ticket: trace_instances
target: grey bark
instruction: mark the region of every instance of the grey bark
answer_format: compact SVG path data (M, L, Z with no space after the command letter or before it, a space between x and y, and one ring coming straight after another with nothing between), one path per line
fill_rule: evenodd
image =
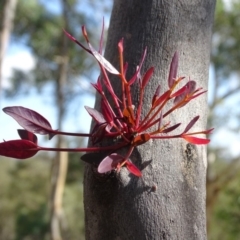
M206 146L193 146L180 139L151 141L138 147L131 157L132 161L143 170L143 178L138 178L130 174L123 168L118 175L114 173L100 177L92 166L86 164L84 183L84 197L86 228L86 239L94 240L161 239L206 239L206 213L205 209L206 189L205 183L206 173ZM149 1L129 0L115 0L113 8L106 48L105 57L118 68L117 42L124 36L125 59L129 64L129 76L133 73L139 61L145 47L149 50L144 66L145 71L149 66L155 66L154 75L147 87L144 102L144 114L149 108L152 97L158 84L161 83L162 89L167 90L167 80L170 62L175 51L179 52L180 57L179 76L185 76L195 80L199 86L207 89L211 37L211 33L215 4L215 0L173 0L167 1L153 0ZM201 117L194 130L205 129L207 117L207 96L204 95L172 114L170 119L173 124L181 121L183 129L191 119L197 115ZM134 102L137 106L138 90L134 89ZM115 89L120 89L119 82L113 80ZM99 106L97 98L95 107Z

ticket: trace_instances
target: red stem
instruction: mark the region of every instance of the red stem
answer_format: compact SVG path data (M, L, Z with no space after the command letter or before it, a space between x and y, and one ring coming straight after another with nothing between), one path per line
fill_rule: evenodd
M38 147L37 149L42 151L46 151L63 152L94 152L110 150L115 150L128 145L128 143L124 142L122 142L122 143L111 146L101 147L97 147L79 148L56 148ZM30 149L33 150L37 150L35 149Z

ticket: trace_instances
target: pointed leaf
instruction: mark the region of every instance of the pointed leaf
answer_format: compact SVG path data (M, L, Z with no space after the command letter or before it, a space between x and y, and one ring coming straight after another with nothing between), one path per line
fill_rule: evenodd
M167 91L164 93L155 101L153 106L151 107L155 108L161 104L169 97L171 92L170 91L169 89L168 91Z
M102 29L100 38L99 47L99 51L97 51L101 54L102 54L103 46L104 31L104 19L103 17L102 25Z
M10 140L12 141L8 141L0 143L0 155L3 156L15 158L20 159L24 159L29 158L35 155L40 149L38 149L38 147L34 142L27 140Z
M188 135L183 134L182 137L183 138L188 142L194 144L208 144L210 141L210 139L206 139L195 137Z
M175 52L175 53L172 59L169 72L168 83L170 90L173 85L177 75L178 65L178 52Z
M108 132L109 134L110 128L107 122L99 124L98 123L95 125L92 131L92 137L91 139L93 144L95 144L103 140L103 138L106 136L106 132Z
M161 128L163 116L162 112L161 110L158 124L158 129L160 129Z
M193 118L188 124L183 132L183 133L187 133L198 120L200 116L197 116Z
M90 50L88 49L82 44L74 37L69 33L65 30L63 28L63 30L65 34L69 39L77 44L86 51L90 53L91 54L92 54Z
M213 132L214 128L210 128L212 129L208 129L204 131L201 132L204 134L211 134Z
M114 153L106 157L102 160L98 167L98 172L101 173L105 173L111 171L117 167L118 163L122 162L124 159L121 155Z
M157 99L160 95L160 91L161 87L159 84L152 99L152 107L154 105Z
M92 47L90 43L88 43L89 45L89 47L91 51L94 56L98 61L101 65L103 67L109 72L113 74L118 75L120 74L116 68L112 66L112 64L107 60L99 53Z
M185 97L187 93L188 89L187 85L185 85L177 91L171 95L171 98L173 98L177 97L181 95Z
M182 123L177 123L179 124L176 124L170 127L163 130L162 133L168 133L174 130L180 126L181 124Z
M149 81L153 73L154 69L154 67L152 67L148 69L143 78L142 81L141 87L144 88L145 88L145 87Z
M142 173L141 172L134 164L129 161L126 161L126 164L125 164L129 172L130 172L136 176L138 177L142 177Z
M106 121L102 114L103 113L101 113L95 109L87 106L84 106L87 111L92 118L98 123L106 123Z
M38 140L36 135L31 132L28 131L23 129L19 129L17 130L19 135L21 138L22 139L28 140L33 142L33 143L37 144L37 142Z
M21 126L28 131L44 135L47 134L52 134L55 132L52 128L49 122L42 116L38 113L30 109L18 106L13 106L15 107L7 107L3 109L4 112L14 118L19 124Z
M138 66L136 71L132 78L130 79L129 84L130 85L132 85L136 80L141 70L144 60L146 56L147 50L147 48L145 48L142 58L141 58L139 66Z
M196 88L196 82L193 80L191 80L186 84L188 88L188 94L192 94L195 90Z
M150 140L151 137L150 134L146 133L138 135L133 139L132 144L132 146L137 146L145 143Z

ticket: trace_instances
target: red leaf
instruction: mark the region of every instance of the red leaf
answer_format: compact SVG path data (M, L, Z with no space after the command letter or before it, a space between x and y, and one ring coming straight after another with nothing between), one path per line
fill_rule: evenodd
M111 171L117 167L118 163L122 162L124 159L121 155L114 153L106 157L102 160L98 167L98 172L101 173L105 173Z
M193 118L188 124L183 132L183 133L187 133L198 120L200 116L197 116Z
M91 117L98 123L106 123L106 121L102 114L103 113L101 113L95 109L87 106L85 106L85 108Z
M145 143L150 140L151 137L150 134L146 133L142 134L141 134L137 136L133 139L132 144L133 146L137 146Z
M129 161L126 161L126 166L129 172L130 172L136 176L141 177L142 177L142 173L141 172L134 164Z
M145 88L146 85L149 81L153 73L154 69L154 67L152 67L148 69L145 74L142 80L142 82L141 87L144 88Z
M104 68L109 72L113 74L118 75L120 74L116 68L112 66L112 64L107 60L98 52L92 47L90 43L88 43L90 49L92 53L97 60L101 65Z
M92 137L91 139L93 144L95 144L101 141L106 136L106 132L110 133L109 132L109 130L108 123L104 122L106 123L99 124L97 123L94 127L92 131Z
M65 30L63 28L63 30L65 34L69 39L77 44L86 51L90 53L91 54L92 54L91 51L84 46L74 37Z
M180 96L180 95L185 97L187 93L188 89L189 88L185 85L177 91L171 95L171 98L174 98L175 96L175 98L179 96ZM183 98L182 96L181 99Z
M36 144L37 144L37 140L38 140L36 135L31 132L28 131L23 129L19 129L17 130L19 135L21 138L22 139L28 140Z
M176 124L163 130L162 133L168 133L174 130L180 126L181 124L182 123L177 123L179 124Z
M169 72L168 83L170 90L173 85L177 75L178 65L178 52L175 52L175 53L172 59Z
M208 129L204 131L201 132L204 134L211 134L214 129L215 128L210 128L212 129Z
M91 83L92 87L93 86L101 95L103 91L101 81L100 76L99 76L96 84Z
M182 137L183 138L190 143L195 144L208 144L210 141L210 139L206 139L195 137L188 135L183 134Z
M103 46L104 31L104 19L103 17L102 28L100 39L99 46L99 51L97 51L101 54L102 54Z
M167 91L160 96L154 103L152 107L154 108L158 106L166 100L169 96L171 92L170 91L169 89L168 91Z
M54 135L54 131L51 126L49 122L42 116L38 113L30 109L18 106L13 106L15 107L7 107L3 109L4 112L14 118L19 124L21 126L28 131L44 135L47 134Z
M144 62L146 56L147 50L147 48L145 48L142 58L141 58L139 66L138 66L136 71L135 73L128 83L130 84L128 85L132 85L136 80L141 70L143 62Z
M152 107L154 105L157 99L160 95L160 91L161 87L159 84L152 99Z
M0 155L4 156L9 157L20 159L24 159L29 158L35 155L40 149L38 149L38 147L34 142L27 140L10 140L12 141L8 141L0 143Z

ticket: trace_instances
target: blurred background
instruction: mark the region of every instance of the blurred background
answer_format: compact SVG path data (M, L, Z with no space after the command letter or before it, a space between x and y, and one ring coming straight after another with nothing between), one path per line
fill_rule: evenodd
M55 129L61 129L65 131L88 132L91 120L84 110L83 105L94 106L94 93L90 83L96 81L98 74L98 69L92 58L87 56L80 48L65 37L62 30L64 28L82 42L81 29L82 24L86 26L93 45L97 47L100 35L103 15L105 20L106 37L112 5L112 0L96 1L92 0L54 0L50 1L38 0L1 0L0 7L0 107L19 105L33 109L47 118ZM207 213L208 239L213 240L222 239L231 240L240 239L240 86L240 0L217 0L212 46L209 85L209 118L208 125L215 128L208 151L208 157L209 165L207 175ZM82 188L83 166L79 159L81 154L58 154L40 153L35 157L29 160L21 161L0 157L0 240L59 240L63 239L80 240L84 239L83 192ZM19 138L16 131L19 127L15 121L0 111L0 139L10 140ZM39 139L39 145L65 147L82 147L87 144L86 140L68 137L64 138L55 137L50 141L43 137Z

